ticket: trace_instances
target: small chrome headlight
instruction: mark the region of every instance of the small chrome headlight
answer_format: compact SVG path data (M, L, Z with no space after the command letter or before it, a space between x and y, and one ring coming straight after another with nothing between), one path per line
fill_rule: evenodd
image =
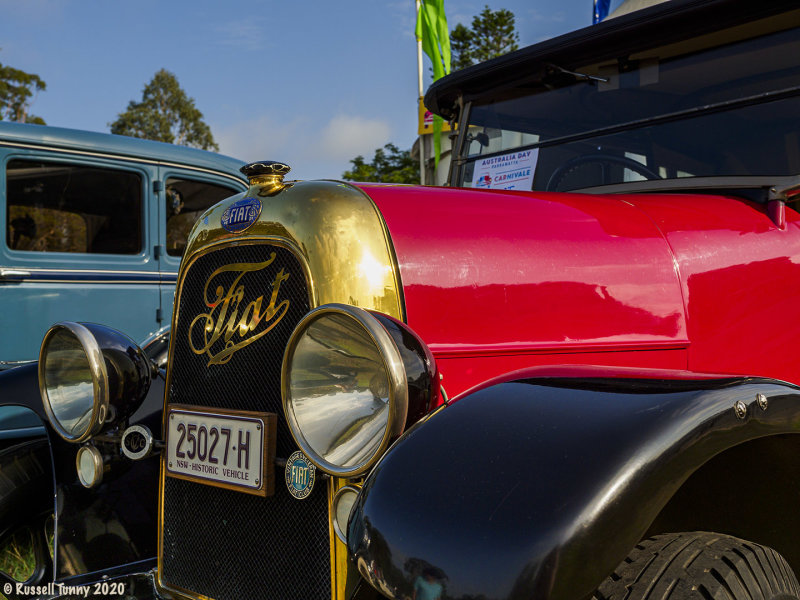
M357 500L360 489L353 486L345 486L338 490L333 501L333 519L332 519L334 531L341 541L346 544L347 542L347 526L350 515Z
M305 454L322 470L338 476L347 477L363 473L382 455L391 440L402 432L405 425L408 407L408 385L403 360L395 342L377 318L364 310L346 305L328 304L311 311L298 325L289 342L284 356L282 375L283 408L293 437Z
M79 480L82 485L87 488L94 488L102 482L104 467L104 461L98 449L93 446L87 445L80 448L77 453L76 458L76 466Z
M79 443L87 440L112 423L122 422L140 406L149 388L153 368L139 347L126 336L112 329L96 324L62 322L55 325L46 333L41 346L38 369L40 393L48 419L57 433L67 441Z

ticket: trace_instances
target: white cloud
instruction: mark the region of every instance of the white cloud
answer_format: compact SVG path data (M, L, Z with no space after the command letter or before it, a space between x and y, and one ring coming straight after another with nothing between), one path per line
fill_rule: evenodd
M399 0L397 1L391 1L387 3L386 7L392 14L391 19L395 32L400 34L401 38L414 38L415 34L416 18L416 8L413 1L407 0Z
M283 156L290 149L297 146L298 137L303 135L308 125L301 119L285 122L280 122L267 115L263 115L256 118L238 122L226 127L216 126L212 127L221 152L250 162L260 160L289 160Z
M259 160L276 160L285 162L292 167L291 177L304 179L331 178L341 178L341 173L351 167L350 160L360 154L371 160L375 150L390 141L391 127L386 121L341 114L320 125L305 117L298 118L291 121L281 121L269 115L263 115L227 126L211 125L221 152L249 162Z
M358 155L371 156L373 151L390 141L390 126L386 121L375 119L369 119L357 116L345 115L336 115L324 128L321 133L319 146L328 158L340 158L348 160Z

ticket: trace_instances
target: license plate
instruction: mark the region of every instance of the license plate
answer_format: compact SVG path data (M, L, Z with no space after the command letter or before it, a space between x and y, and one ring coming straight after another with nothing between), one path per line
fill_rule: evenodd
M240 411L206 410L202 408L173 405L168 410L166 444L167 448L166 473L170 476L262 496L272 495L274 491L276 424L277 416L273 413L264 413Z

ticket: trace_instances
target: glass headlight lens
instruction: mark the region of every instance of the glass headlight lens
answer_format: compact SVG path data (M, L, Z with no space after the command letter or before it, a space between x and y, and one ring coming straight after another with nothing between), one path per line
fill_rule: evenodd
M45 410L54 429L67 441L76 442L84 441L99 430L106 418L108 407L108 389L107 376L101 351L91 333L81 324L65 322L53 326L45 335L40 353L39 368L39 386Z
M282 381L284 411L292 433L299 446L318 467L329 473L341 476L357 475L367 470L385 450L391 438L400 433L405 423L408 402L405 370L398 349L387 332L376 318L364 310L345 305L329 304L312 311L298 325L289 343L284 357Z

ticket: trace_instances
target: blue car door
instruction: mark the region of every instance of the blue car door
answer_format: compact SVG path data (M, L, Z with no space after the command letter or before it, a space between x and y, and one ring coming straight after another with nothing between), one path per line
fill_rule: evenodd
M0 211L0 224L4 233L0 255L0 361L36 360L43 334L52 324L63 320L97 322L119 329L138 342L158 328L159 273L153 247L157 244L157 219L151 199L158 166L142 161L127 161L118 157L32 148L0 148L0 190L5 190L5 204Z

